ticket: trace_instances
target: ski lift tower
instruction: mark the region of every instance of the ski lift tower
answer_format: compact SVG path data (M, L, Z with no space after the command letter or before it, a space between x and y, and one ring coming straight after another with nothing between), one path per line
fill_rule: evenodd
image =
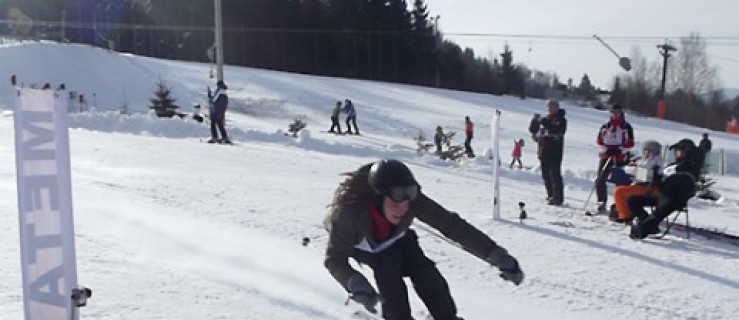
M217 67L216 69L217 81L224 81L223 72L223 43L222 28L222 11L221 0L214 0L215 28L215 38L216 46L215 44L216 62Z

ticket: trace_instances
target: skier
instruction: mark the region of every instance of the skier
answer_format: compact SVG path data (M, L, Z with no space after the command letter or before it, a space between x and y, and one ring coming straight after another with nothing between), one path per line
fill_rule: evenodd
M351 124L353 123L354 127L354 134L360 135L356 122L356 111L351 100L347 99L345 99L343 112L344 111L347 115L346 122L347 127L347 131L348 135L353 133Z
M660 191L644 195L638 195L627 198L627 203L630 211L637 219L631 228L629 236L634 239L642 239L651 234L656 234L660 232L658 226L660 222L670 214L685 207L689 199L695 195L696 189L696 184L703 162L703 155L691 139L683 139L668 148L675 151L676 161L664 168L662 178L658 177L655 182ZM646 206L654 207L652 214L648 215L644 208Z
M625 163L627 159L627 153L634 145L634 136L632 126L625 120L623 110L619 104L614 104L611 109L611 115L608 121L600 127L596 141L597 145L600 146L598 171L595 183L598 205L597 212L606 212L607 204L607 178L612 167L622 167Z
M539 114L535 114L530 123L529 130L533 138L538 144L537 154L540 161L540 165L543 179L547 195L547 200L549 205L559 206L563 204L564 197L563 184L561 173L561 167L563 155L564 141L564 137L567 127L567 121L565 117L565 109L560 109L558 100L551 99L546 102L548 110L548 115L542 118Z
M524 275L516 259L482 232L461 218L455 213L449 211L421 192L420 186L407 166L398 160L382 160L362 166L353 172L347 173L347 178L338 186L325 222L329 235L324 264L333 277L348 291L349 297L374 313L377 302L382 302L382 318L389 320L412 320L406 285L403 278L408 277L433 318L446 320L457 319L457 310L446 281L432 261L427 257L419 246L417 233L409 227L416 218L434 228L476 256L483 259L500 270L502 278L517 285L523 281ZM379 294L364 276L349 265L349 257L372 268Z
M464 129L466 138L464 143L465 151L465 152L469 158L473 158L475 157L474 152L471 146L471 140L473 139L474 131L474 125L472 121L470 120L469 116L465 116L465 124Z
M525 144L523 139L519 139L514 141L514 147L512 153L512 160L510 164L510 168L512 169L515 163L518 162L519 169L522 169L523 167L521 159L522 153L522 149Z
M332 110L331 116L331 120L332 124L329 131L327 132L342 134L341 125L340 127L339 117L342 107L342 102L338 100ZM337 130L336 132L334 129L335 127Z
M212 138L206 142L210 143L224 143L229 144L233 143L229 139L225 127L225 115L228 105L228 97L226 93L227 87L223 81L219 80L217 83L217 88L215 92L211 92L210 87L208 87L208 95L210 107L211 133ZM222 138L218 139L218 131L221 135Z
M436 147L436 154L441 154L442 152L442 145L445 136L442 128L440 125L436 127L434 138L434 142Z
M633 177L633 183L626 185L619 185L614 188L613 195L616 210L609 217L611 221L622 223L631 223L633 218L627 204L627 199L635 195L645 195L653 192L657 192L658 188L654 185L653 180L657 174L662 164L662 159L661 154L662 146L656 141L652 140L648 140L643 143L642 156L634 161L633 165L627 165L624 170Z

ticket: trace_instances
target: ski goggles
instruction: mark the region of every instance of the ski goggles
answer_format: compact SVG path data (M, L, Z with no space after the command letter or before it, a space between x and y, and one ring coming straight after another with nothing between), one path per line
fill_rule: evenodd
M397 186L389 188L389 189L386 195L393 201L397 203L402 202L407 200L414 201L418 197L419 193L419 189L418 185L414 185L404 186Z

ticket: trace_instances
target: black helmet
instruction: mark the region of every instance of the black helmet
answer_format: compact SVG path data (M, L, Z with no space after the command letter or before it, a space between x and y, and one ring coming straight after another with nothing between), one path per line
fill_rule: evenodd
M396 202L401 202L407 200L414 201L418 196L420 187L408 167L400 161L396 160L388 159L375 162L371 167L368 178L369 185L375 193L377 195L387 196Z
M685 138L670 146L669 150L677 149L678 150L682 150L686 152L690 152L697 148L694 142L690 139Z

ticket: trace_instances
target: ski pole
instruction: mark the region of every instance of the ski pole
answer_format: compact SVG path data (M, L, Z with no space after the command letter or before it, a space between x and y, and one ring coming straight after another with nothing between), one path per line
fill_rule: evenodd
M582 209L583 212L584 210L586 215L591 215L590 211L586 209L593 194L599 182L602 178L603 174L608 170L605 170L609 167L612 159L612 157L609 157L605 163L601 171L596 178L593 184L593 186L586 200Z

